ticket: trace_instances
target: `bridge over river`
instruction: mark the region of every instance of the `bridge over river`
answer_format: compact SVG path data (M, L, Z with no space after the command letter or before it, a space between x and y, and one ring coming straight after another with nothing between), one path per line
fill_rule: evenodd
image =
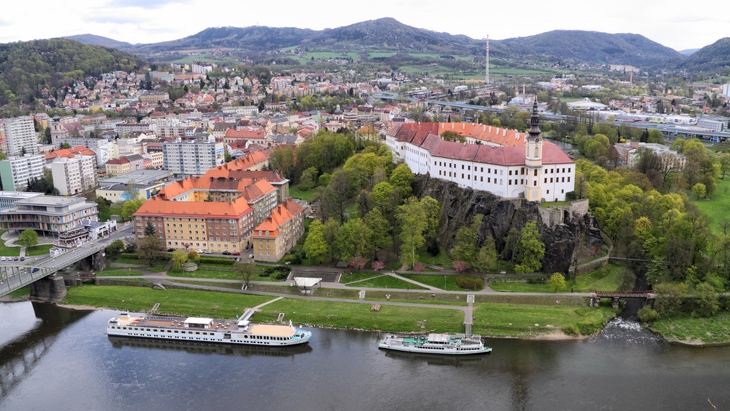
M94 267L99 259L104 257L104 250L111 242L124 236L132 234L132 225L128 226L117 231L108 237L87 242L65 253L55 257L47 256L35 261L23 263L14 261L12 262L0 263L0 298L16 290L45 279L49 282L48 286L52 293L56 285L59 280L62 289L65 296L65 288L61 278L54 279L52 275L61 270L88 258Z

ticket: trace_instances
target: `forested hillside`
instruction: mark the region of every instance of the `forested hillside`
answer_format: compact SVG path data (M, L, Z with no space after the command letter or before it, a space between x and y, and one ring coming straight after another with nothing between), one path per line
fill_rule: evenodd
M117 50L104 47L88 45L75 41L63 39L52 39L0 44L0 105L12 102L31 102L40 96L43 89L47 88L52 96L56 90L90 75L97 76L103 73L118 70L130 71L144 64L144 60L139 57Z

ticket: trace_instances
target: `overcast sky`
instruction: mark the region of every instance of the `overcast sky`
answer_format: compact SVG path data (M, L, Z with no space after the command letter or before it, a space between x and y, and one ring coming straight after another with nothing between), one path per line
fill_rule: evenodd
M696 3L676 0L621 0L607 1L561 0L550 1L540 0L505 1L476 0L456 1L428 0L305 1L219 0L17 0L4 5L0 17L0 43L57 37L88 33L132 43L151 43L182 38L212 27L228 26L241 27L255 26L290 27L315 29L334 28L383 17L392 17L403 23L414 27L453 34L462 34L477 39L485 38L498 39L527 36L558 29L590 30L611 33L636 33L675 50L701 48L730 35L730 2L726 0Z

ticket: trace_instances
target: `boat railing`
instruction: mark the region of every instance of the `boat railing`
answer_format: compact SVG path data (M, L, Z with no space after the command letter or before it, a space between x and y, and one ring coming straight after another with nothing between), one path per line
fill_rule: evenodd
M145 318L149 319L147 320L162 321L170 321L168 322L182 321L185 319L180 317L166 316L149 316Z

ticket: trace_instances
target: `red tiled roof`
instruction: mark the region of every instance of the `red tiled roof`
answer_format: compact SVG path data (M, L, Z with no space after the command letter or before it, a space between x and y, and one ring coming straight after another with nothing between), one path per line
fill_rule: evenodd
M154 198L144 202L133 216L159 216L163 217L176 216L185 216L209 218L239 218L253 210L243 197L231 202L195 202L173 201L167 201L160 198Z

